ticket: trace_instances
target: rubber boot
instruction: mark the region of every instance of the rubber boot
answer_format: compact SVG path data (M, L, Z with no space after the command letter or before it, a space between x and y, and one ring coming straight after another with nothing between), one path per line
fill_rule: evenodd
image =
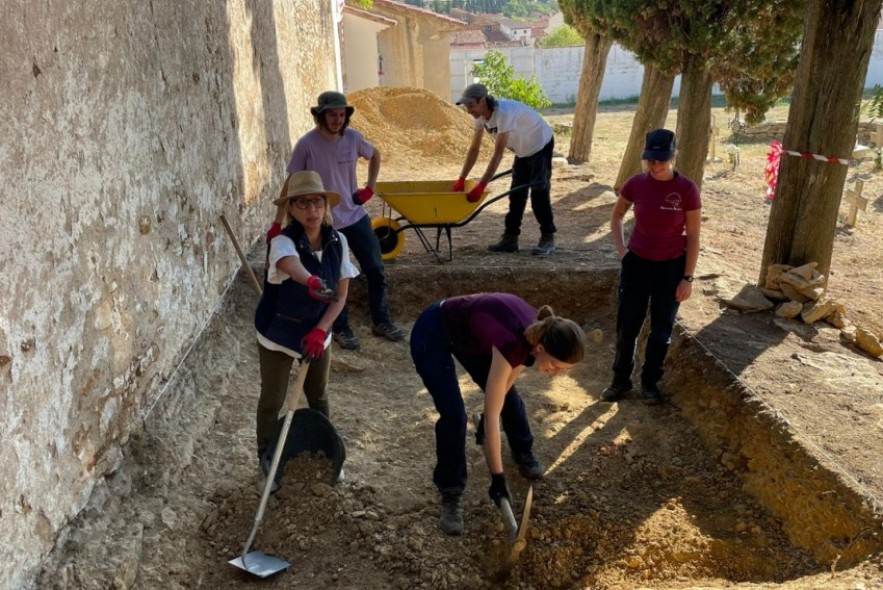
M507 233L504 233L501 237L500 241L494 244L488 245L488 250L492 252L511 253L518 252L519 248L518 243L518 236Z

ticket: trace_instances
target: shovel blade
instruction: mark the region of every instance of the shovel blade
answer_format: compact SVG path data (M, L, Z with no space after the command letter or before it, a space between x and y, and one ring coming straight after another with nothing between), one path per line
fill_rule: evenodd
M261 551L254 551L242 556L238 557L229 561L230 564L260 578L266 578L286 570L290 567L290 563L281 559L266 554Z

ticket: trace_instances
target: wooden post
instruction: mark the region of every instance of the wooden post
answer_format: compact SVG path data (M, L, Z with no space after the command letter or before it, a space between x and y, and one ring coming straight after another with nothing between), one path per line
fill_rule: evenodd
M714 115L711 119L710 136L710 153L708 161L713 162L718 162L719 160L716 155L716 145L719 131L716 125L716 120Z
M877 149L883 148L883 123L876 123L874 131L872 134L872 141Z
M856 180L853 188L847 190L844 198L846 202L850 204L850 208L845 221L845 225L849 227L854 227L856 223L858 210L866 211L868 199L862 196L863 184L863 180Z

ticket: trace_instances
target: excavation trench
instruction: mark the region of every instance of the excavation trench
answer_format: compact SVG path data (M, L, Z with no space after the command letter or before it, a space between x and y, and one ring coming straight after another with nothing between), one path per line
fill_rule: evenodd
M597 588L723 586L739 583L789 583L836 563L847 567L880 550L880 539L866 531L880 528L873 501L801 443L799 435L692 335L680 331L672 347L664 387L672 402L647 408L635 396L611 405L597 399L609 379L614 335L616 269L477 268L453 265L435 266L388 266L395 315L408 328L424 305L452 294L498 290L517 293L536 304L546 303L585 326L593 342L590 357L570 373L552 380L528 370L519 382L536 437L535 452L547 467L546 479L536 484L529 543L505 588ZM287 472L280 492L273 497L255 547L293 562L291 570L260 584L266 588L488 588L505 538L486 494L488 479L480 449L468 439L470 478L465 500L466 535L448 539L436 529L439 503L432 481L435 412L403 345L373 339L363 317L364 287L355 283L352 318L363 344L360 354L334 350L331 391L332 419L347 441L346 479L333 488L323 484L322 462L308 462ZM242 588L248 575L227 565L247 538L258 502L252 430L259 380L251 317L256 301L244 277L238 278L218 315L131 446L124 466L96 496L43 578L47 588ZM516 509L528 489L504 451ZM481 392L461 378L468 410L481 407Z

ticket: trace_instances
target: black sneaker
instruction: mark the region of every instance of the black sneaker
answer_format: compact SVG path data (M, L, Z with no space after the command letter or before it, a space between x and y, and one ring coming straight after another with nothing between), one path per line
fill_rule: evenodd
M351 328L348 327L340 331L334 332L333 337L334 341L336 341L341 348L347 350L359 350L360 346L360 342L357 336L356 337Z
M519 248L518 243L518 236L506 233L504 233L501 237L500 241L494 244L488 245L488 250L492 252L513 253L518 252Z
M375 324L372 328L372 333L376 336L383 337L391 341L395 342L403 340L406 337L405 332L390 322L386 321L379 324Z
M656 385L651 386L646 386L642 388L642 397L646 405L659 405L662 401L662 395L660 391Z
M438 523L439 527L445 534L453 536L459 536L464 534L465 527L463 517L463 511L461 503L462 495L462 491L458 490L442 491L442 509L440 518Z
M529 450L513 455L516 463L522 476L530 480L538 480L542 478L544 474L544 469L532 452Z
M545 257L551 254L555 251L555 245L554 234L542 234L537 246L531 250L532 255L541 257Z

